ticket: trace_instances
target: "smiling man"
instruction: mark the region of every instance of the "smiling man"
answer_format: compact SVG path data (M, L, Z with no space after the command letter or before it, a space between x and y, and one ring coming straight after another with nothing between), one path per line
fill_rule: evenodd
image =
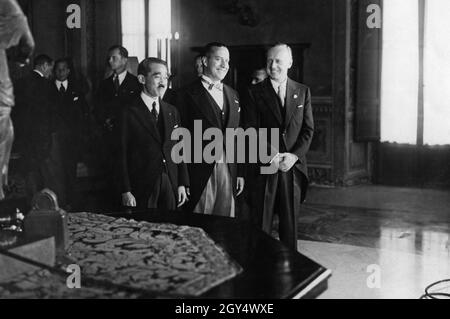
M157 208L173 210L183 205L187 200L186 187L190 186L185 163L175 164L171 159L171 150L176 142L171 140L171 131L180 125L180 120L178 112L175 107L161 100L168 83L168 71L166 62L156 58L147 58L140 63L138 69L138 79L143 88L140 96L124 109L122 115L120 123L120 143L119 160L120 184L122 196L122 205L128 207L151 208Z
M223 44L215 42L206 45L202 59L203 67L203 74L193 83L182 90L178 96L177 106L180 111L183 127L187 128L193 137L196 130L200 130L202 134L210 128L216 128L223 132L228 128L237 128L240 123L240 111L239 100L237 92L222 82L228 72L230 57L227 47ZM236 161L226 164L224 151L222 151L222 159L213 163L209 163L204 160L200 163L194 163L193 158L188 165L189 176L191 176L190 201L187 206L188 210L199 213L235 217L235 198L242 192L244 185L244 179L238 176ZM203 141L202 152L209 141ZM201 127L195 127L195 123L201 123ZM200 141L191 141L191 146ZM225 149L226 142L224 137L224 144L223 149Z
M301 204L304 200L308 181L307 174L306 155L312 139L314 128L311 104L311 97L309 88L288 78L288 71L293 63L292 52L289 46L285 44L277 44L269 49L267 53L267 72L269 77L262 82L252 86L245 100L244 119L245 127L253 127L257 129L279 128L279 147L272 161L278 169L276 173L269 175L261 174L259 169L253 170L249 177L251 181L250 200L253 210L254 222L262 227L267 233L271 233L274 214L279 214L279 232L280 240L289 247L297 250L297 219ZM270 142L272 138L268 137L265 145L271 148Z

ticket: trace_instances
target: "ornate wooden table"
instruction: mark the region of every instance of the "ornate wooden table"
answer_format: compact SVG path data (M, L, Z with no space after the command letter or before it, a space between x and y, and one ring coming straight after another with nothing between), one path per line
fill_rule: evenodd
M70 214L71 244L69 252L93 280L94 286L78 295L73 294L74 290L66 290L64 277L40 273L29 276L25 274L10 285L0 285L0 298L20 296L27 298L87 298L91 297L136 298L149 287L155 287L155 282L168 285L175 294L170 295L158 294L158 290L148 292L150 297L177 298L178 293L180 297L199 298L266 299L315 298L327 288L327 282L331 272L315 262L299 253L287 248L277 240L251 225L233 218L195 214L193 213L147 210L109 213L97 211L90 213ZM141 291L123 292L120 287L135 286ZM170 236L176 237L175 244L171 245ZM183 235L191 238L187 241L179 240ZM101 280L100 290L94 287ZM177 287L174 283L181 282L181 288ZM35 287L32 294L30 287Z
M179 212L164 212L152 210L147 211L135 211L131 213L123 213L107 214L111 216L130 218L152 222L170 223L178 225L187 225L201 228L239 264L244 269L239 275L204 293L200 298L268 298L273 299L296 298L315 298L327 289L327 282L332 272L301 254L286 247L277 240L249 224L232 218Z

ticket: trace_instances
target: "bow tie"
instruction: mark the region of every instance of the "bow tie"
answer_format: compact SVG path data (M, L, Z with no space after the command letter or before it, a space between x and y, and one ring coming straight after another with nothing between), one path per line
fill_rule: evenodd
M208 86L208 90L213 90L211 89L215 88L220 91L223 91L223 83L220 82L216 83L212 83L203 78L201 80L207 84Z

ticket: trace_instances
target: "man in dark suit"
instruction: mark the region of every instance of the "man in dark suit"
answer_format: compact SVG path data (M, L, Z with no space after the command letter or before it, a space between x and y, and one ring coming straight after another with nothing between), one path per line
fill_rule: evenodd
M117 181L112 177L116 169L118 152L117 147L119 139L117 127L117 122L122 109L138 97L141 90L137 77L127 71L128 59L128 52L123 46L115 45L108 50L108 63L113 73L107 78L102 80L96 93L96 100L94 110L94 116L101 128L101 145L99 145L99 154L106 179L111 197L115 197L117 193Z
M291 49L286 44L278 44L268 50L267 57L267 70L269 78L251 87L245 102L244 118L245 126L261 129L279 128L279 134L275 137L279 147L270 144L274 137L269 134L267 140L263 141L268 150L275 149L275 155L270 162L275 169L273 174L263 174L259 164L249 177L252 187L250 191L251 205L254 209L255 223L260 224L265 232L271 233L274 213L279 215L279 235L282 242L293 249L297 249L297 217L300 208L300 204L304 201L308 182L307 174L306 155L312 139L314 128L311 104L311 97L309 88L288 78L287 73L293 62Z
M55 72L55 79L53 88L57 103L56 112L57 118L56 129L58 142L61 151L63 174L64 187L67 200L67 205L74 206L77 166L78 160L81 160L81 143L83 123L83 116L87 110L87 104L83 93L79 85L75 81L73 77L69 77L70 73L69 62L67 59L60 59L55 62L54 74Z
M97 101L94 112L99 122L108 132L112 131L121 112L121 108L127 105L137 97L139 96L140 86L137 77L127 71L128 57L128 51L122 46L114 45L108 51L108 63L113 73L107 78L102 80L97 91L96 96Z
M18 139L21 138L24 146L23 153L26 165L27 185L28 196L31 199L34 194L44 188L49 188L57 194L59 199L63 205L65 201L62 180L62 175L60 153L55 133L56 116L56 105L53 84L48 80L52 74L53 66L53 60L46 55L39 55L34 60L34 70L26 77L20 80L16 88L17 109L13 111L18 111Z
M172 210L183 205L187 200L187 194L186 189L189 185L189 179L185 163L175 164L172 159L171 154L172 148L176 142L171 139L172 130L180 126L180 120L178 112L175 107L161 100L162 95L167 87L168 75L167 65L165 61L155 58L148 58L139 63L138 78L143 87L141 95L123 110L120 123L120 183L122 195L122 205L127 206L145 208L159 208Z
M229 68L229 52L225 45L218 43L209 43L205 49L205 55L202 59L204 68L203 75L178 93L178 101L177 106L181 115L183 127L187 128L193 137L195 131L201 130L202 136L205 131L211 128L218 128L224 134L223 145L226 146L225 129L230 128L237 128L240 123L240 112L239 99L236 91L221 82L225 77ZM235 217L235 199L242 191L244 187L244 178L238 176L236 160L227 163L225 153L222 149L222 158L211 163L202 159L196 163L195 159L200 154L196 154L194 149L188 168L191 179L190 193L191 197L187 206L188 210L200 213ZM191 146L200 141L191 141ZM202 152L207 143L203 142ZM198 127L200 122L202 127Z

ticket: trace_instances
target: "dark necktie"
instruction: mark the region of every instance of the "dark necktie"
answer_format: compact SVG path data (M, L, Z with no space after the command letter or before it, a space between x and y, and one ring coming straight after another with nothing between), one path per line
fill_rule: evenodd
M152 104L152 108L151 112L154 117L157 122L158 120L158 113L156 109L156 102L153 102Z
M59 91L62 95L63 94L67 91L66 90L63 84L61 83Z
M114 77L113 81L114 85L115 91L118 92L120 85L119 79L117 74L115 74Z

